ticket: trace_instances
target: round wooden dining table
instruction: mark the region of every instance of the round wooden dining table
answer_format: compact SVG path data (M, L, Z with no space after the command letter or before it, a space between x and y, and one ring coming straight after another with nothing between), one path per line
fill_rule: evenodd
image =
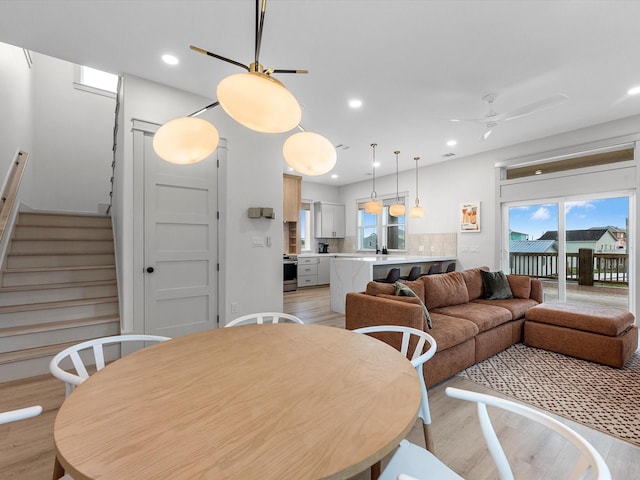
M132 479L344 479L359 473L391 452L413 427L420 403L420 387L416 370L402 354L385 343L368 336L334 327L293 324L239 326L206 331L155 344L119 359L91 376L65 400L55 419L54 438L57 459L74 480Z

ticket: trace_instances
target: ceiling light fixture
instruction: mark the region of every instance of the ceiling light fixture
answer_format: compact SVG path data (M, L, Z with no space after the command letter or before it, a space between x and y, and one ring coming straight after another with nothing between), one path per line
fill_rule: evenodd
M450 147L452 147L456 145L457 145L457 141L455 140L450 140L448 141L447 141L446 145Z
M375 189L375 170L378 165L375 159L375 149L378 144L372 143L371 145L373 154L372 169L372 185L371 200L365 203L365 211L370 214L378 215L382 212L383 206L381 201L377 200L377 193Z
M169 54L165 54L161 57L164 62L170 65L176 65L180 62L179 61L175 56Z
M349 101L349 106L352 108L356 109L361 107L363 103L362 100L357 99L353 99Z
M640 86L636 86L628 90L628 95L636 95L640 93Z
M422 218L424 215L424 208L419 205L418 184L418 165L419 157L414 157L416 164L416 191L415 206L410 208L409 216L412 218Z
M306 132L300 125L302 110L294 95L286 89L280 81L272 77L272 73L308 73L307 70L290 70L270 68L265 69L259 62L259 58L266 8L266 0L256 0L255 43L254 62L248 66L236 61L191 45L191 50L241 67L248 72L227 76L216 87L217 101L193 114L170 121L161 126L155 135L161 139L153 142L155 152L164 160L174 163L194 163L202 160L214 152L220 138L215 127L203 128L201 122L187 120L219 105L236 121L247 128L261 133L283 133L298 127L302 132L293 134L284 144L283 153L286 162L300 173L308 175L320 175L328 172L336 163L337 155L334 147L327 139L316 133Z
M404 215L406 210L404 204L400 203L399 192L399 181L398 156L401 151L393 151L396 156L396 202L390 206L389 210L389 214L395 217L399 217Z

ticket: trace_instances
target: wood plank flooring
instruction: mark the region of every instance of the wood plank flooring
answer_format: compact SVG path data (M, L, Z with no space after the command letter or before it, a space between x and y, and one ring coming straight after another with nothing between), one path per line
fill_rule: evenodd
M0 384L0 411L38 404L42 405L44 410L40 417L0 426L0 480L38 480L51 478L54 458L52 432L56 413L64 398L64 384L48 375ZM470 480L482 480L496 477L492 462L488 456L481 434L473 405L447 397L443 391L447 385L492 393L488 389L457 377L453 378L429 389L430 402L437 455L461 475ZM494 416L497 431L507 446L507 454L515 459L516 478L523 480L562 478L561 470L566 469L573 457L569 446L537 427L509 414L500 413ZM589 440L607 461L613 477L619 479L640 478L640 448L577 424L565 421ZM344 328L344 316L329 311L329 287L319 287L284 293L284 311L298 316L306 322ZM408 438L413 442L423 446L422 430L418 421ZM369 471L356 475L352 480L369 480ZM628 399L635 402L639 399Z

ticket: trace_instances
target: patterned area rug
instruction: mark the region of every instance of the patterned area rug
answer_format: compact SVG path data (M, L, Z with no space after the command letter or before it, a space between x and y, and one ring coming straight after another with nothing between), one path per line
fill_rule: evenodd
M637 351L623 369L617 369L543 350L517 344L492 357L459 373L460 377L467 379L529 404L640 446L640 355Z

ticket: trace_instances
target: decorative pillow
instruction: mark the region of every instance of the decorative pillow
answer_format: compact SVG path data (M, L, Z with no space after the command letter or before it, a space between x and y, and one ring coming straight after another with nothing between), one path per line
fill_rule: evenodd
M462 304L469 302L469 296L463 276L461 272L452 272L443 274L427 275L420 277L420 281L422 281L424 285L425 304L428 309L443 307Z
M513 297L526 299L530 298L531 288L531 278L527 276L521 275L507 275L507 279L511 290L513 295Z
M425 320L425 323L430 330L432 328L432 324L429 312L424 304L417 294L410 288L402 282L395 282L395 296L405 296L414 297L419 300L422 307Z
M503 271L493 272L489 272L482 270L480 270L483 285L484 297L486 299L504 299L513 298L513 295L507 279Z

